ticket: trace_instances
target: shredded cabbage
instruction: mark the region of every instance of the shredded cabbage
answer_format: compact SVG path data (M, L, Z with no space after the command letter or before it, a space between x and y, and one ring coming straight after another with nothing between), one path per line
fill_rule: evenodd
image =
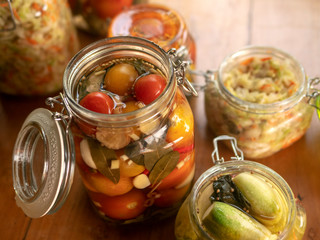
M0 71L2 75L0 82L0 91L9 94L34 95L44 95L58 91L62 88L62 78L64 70L68 62L78 49L78 45L76 33L72 24L72 20L70 10L65 0L12 0L12 6L16 28L13 30L9 30L0 32L0 51L2 56L0 59ZM8 29L13 24L9 7L4 5L0 7L0 29Z
M248 58L230 71L224 74L223 81L226 88L235 96L243 100L254 103L266 104L281 101L289 97L296 92L299 85L295 76L294 73L286 62L280 62L271 58L259 58L256 57L252 58Z
M249 159L267 157L280 150L289 146L302 137L309 127L314 109L303 99L291 108L285 111L281 111L274 113L256 113L252 111L247 111L239 109L233 106L226 100L222 96L216 88L214 83L210 82L206 87L205 92L205 109L209 125L216 135L229 135L234 137L238 140L238 145L244 153L245 157ZM268 58L264 59L258 58L249 58L229 71L224 74L224 86L235 96L244 101L261 104L267 104L281 101L290 97L296 92L300 84L296 78L294 72L285 61Z

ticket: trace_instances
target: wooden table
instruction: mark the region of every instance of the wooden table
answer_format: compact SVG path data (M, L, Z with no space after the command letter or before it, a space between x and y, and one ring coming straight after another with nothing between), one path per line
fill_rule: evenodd
M267 45L279 48L289 53L301 62L310 77L316 76L320 71L320 1L316 0L201 0L177 0L165 1L153 1L162 2L179 11L184 17L197 44L197 66L198 70L217 69L224 57L246 45ZM14 192L12 185L12 152L14 143L19 130L25 118L33 109L44 106L44 98L34 98L12 97L2 95L0 99L0 152L1 156L0 181L1 190L0 207L0 239L25 239L29 240L48 239L78 239L114 239L164 239L169 240L174 239L174 217L153 225L124 229L109 227L93 212L77 171L69 197L63 207L55 214L39 219L30 219L15 205ZM320 238L320 127L320 123L315 114L310 128L303 138L290 147L270 157L258 161L272 168L285 178L296 195L300 197L307 212L308 223L304 239L316 240ZM210 156L213 149L212 142L214 135L209 131L204 113L203 100L203 91L200 96L190 101L195 115L196 135L196 179L204 171L212 165ZM82 47L95 39L82 33L80 34ZM231 155L230 151L222 147L221 154L227 157Z

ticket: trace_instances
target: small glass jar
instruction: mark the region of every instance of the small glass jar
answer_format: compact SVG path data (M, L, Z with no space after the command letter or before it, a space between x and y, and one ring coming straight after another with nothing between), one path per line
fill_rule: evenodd
M74 157L85 187L96 210L108 223L125 224L164 218L175 213L189 191L194 173L194 130L193 115L187 100L178 86L178 81L183 75L183 66L177 62L173 65L176 60L172 52L167 53L155 44L147 40L131 37L117 37L102 40L94 43L81 50L69 63L64 75L64 92L57 97L48 99L48 105L60 104L64 106L63 111L53 113L45 109L38 109L28 117L21 130L14 150L14 185L17 196L17 203L29 217L38 217L56 211L66 197L72 180ZM88 96L97 86L100 93L107 92L99 87L104 76L101 72L109 72L112 67L123 64L139 63L134 66L163 76L167 81L165 89L154 101L135 110L113 114L105 114L91 111L81 105L83 95ZM43 147L44 163L38 165L43 166L43 172L38 170L41 176L48 176L44 178L38 177L27 169L33 169L34 150ZM129 96L112 99L118 101ZM88 83L89 76L93 76Z
M246 157L254 159L270 156L276 152L289 146L302 137L309 127L314 110L311 106L319 92L314 86L320 82L317 78L308 80L302 66L292 57L283 51L269 47L250 46L240 50L225 59L216 72L212 72L207 75L207 83L205 89L205 108L208 124L215 134L220 135L226 134L236 138L239 146L243 151Z
M70 4L73 15L73 19L76 26L80 29L95 35L102 36L106 36L107 32L108 26L112 18L125 9L133 5L138 4L145 3L149 0L69 0L69 4Z
M15 95L47 95L57 92L62 89L62 79L64 70L68 62L79 49L78 39L72 21L71 12L66 1L62 0L55 1L51 0L46 1L38 0L23 0L9 1L0 5L0 49L2 56L0 60L0 71L2 75L0 81L0 92Z
M221 239L282 239L294 239L301 240L304 234L306 225L306 214L304 208L295 200L294 195L286 182L281 176L271 169L261 164L251 161L243 160L243 154L241 150L237 148L235 138L228 136L220 136L214 139L215 148L213 153L212 158L216 165L212 167L202 174L195 184L189 196L180 209L176 219L175 234L177 239L212 239L216 240ZM227 203L228 208L216 207L216 210L221 211L219 217L217 212L213 213L216 218L211 223L216 225L215 233L207 229L205 221L207 209L218 201L225 201L228 197L223 196L223 200L216 197L212 203L212 198L214 191L218 194L221 191L227 191L227 184L221 185L218 191L213 189L213 183L218 179L225 176L232 176L232 179L244 173L257 177L277 193L276 198L282 211L278 212L282 214L277 219L277 223L267 217L252 221L252 216L255 209L263 209L258 207L259 203L252 201L246 211ZM236 155L229 162L224 162L224 159L219 157L218 147L217 142L224 140L230 143ZM254 192L251 187L252 195L261 202L266 200L259 196L262 191ZM248 216L249 220L245 217L239 218L234 214L241 210L241 216L245 215ZM228 216L235 221L228 222L224 217ZM241 191L245 192L246 185L242 185ZM251 227L246 228L251 222L255 222ZM237 188L233 188L230 192L236 192ZM236 210L236 212L231 212L229 207ZM248 201L253 199L247 197ZM237 186L240 186L239 180ZM243 228L239 230L239 226Z
M113 18L108 28L108 37L119 36L134 36L144 38L154 42L164 49L166 51L173 48L177 49L178 52L183 60L191 61L190 69L194 69L196 61L196 45L194 40L185 23L184 19L175 11L163 5L151 4L140 4L129 7L121 12Z

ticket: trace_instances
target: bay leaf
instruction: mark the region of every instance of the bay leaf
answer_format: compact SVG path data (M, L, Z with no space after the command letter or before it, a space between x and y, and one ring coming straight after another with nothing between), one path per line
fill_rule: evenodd
M135 141L126 146L125 150L125 154L135 163L139 165L144 165L144 157L143 152L146 148L146 144L144 141L138 140L140 141Z
M120 176L120 169L111 169L111 161L117 159L117 156L114 150L110 149L107 148L101 145L100 142L90 138L87 138L89 145L91 153L92 158L99 172L109 179L115 184L119 182Z
M169 144L165 141L164 140L158 141L155 140L148 146L149 150L148 152L144 154L144 163L147 170L151 171L157 161L163 156L169 152L173 151L172 150L171 144Z
M179 156L180 156L179 152L175 151L170 151L161 157L156 163L151 171L149 175L150 182L154 185L158 183L172 172L176 166L179 160Z
M166 134L168 129L168 125L166 124L155 132L137 141L131 143L127 146L125 150L125 154L135 163L141 165L145 165L146 169L150 171L158 160L164 155L172 150L171 144L165 141Z

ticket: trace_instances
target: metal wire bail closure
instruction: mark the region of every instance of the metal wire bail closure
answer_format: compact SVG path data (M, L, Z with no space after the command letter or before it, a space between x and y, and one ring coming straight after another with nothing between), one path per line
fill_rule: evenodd
M56 212L62 206L66 199L72 185L74 172L75 154L75 149L72 135L69 129L72 117L61 113L52 112L44 108L39 108L30 113L23 124L14 147L13 156L13 182L16 195L16 203L24 212L28 217L37 218ZM63 104L62 93L59 97L49 98L47 103L52 106L56 103ZM58 101L62 98L61 102Z
M214 163L215 164L219 164L224 162L224 158L222 157L220 158L219 156L218 141L229 140L230 142L235 155L234 157L231 157L231 160L240 160L238 161L244 160L244 158L242 150L239 149L237 145L237 140L233 137L231 137L226 135L222 135L217 137L213 140L214 149L211 156ZM239 155L240 153L240 157Z
M173 48L174 49L170 49L167 53L170 58L172 61L178 85L182 87L185 92L192 95L193 96L198 96L198 93L190 82L185 76L185 73L186 69L190 63L190 61L184 61L182 60L184 53L183 54L184 49L182 48L178 49L178 52L177 50Z
M319 118L320 118L320 78L318 77L310 79L308 85L308 89L306 97L308 97L308 101L306 102L312 106L317 109Z

